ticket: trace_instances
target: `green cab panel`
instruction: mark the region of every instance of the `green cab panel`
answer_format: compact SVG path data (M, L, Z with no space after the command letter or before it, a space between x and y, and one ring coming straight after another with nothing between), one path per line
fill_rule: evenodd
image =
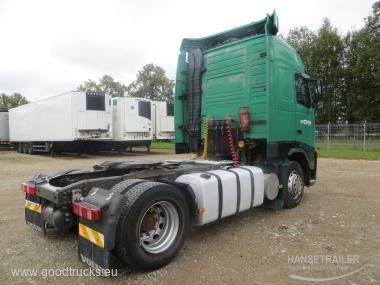
M187 115L189 106L187 102L194 84L190 84L192 70L189 70L188 54L195 49L200 49L202 53L203 66L199 84L201 88L201 116L199 120L201 137L204 137L203 125L206 118L218 120L224 120L228 117L240 122L240 109L246 106L249 110L250 130L243 133L244 139L248 140L265 139L268 143L277 142L300 142L314 148L314 112L312 108L303 106L298 103L296 93L296 74L304 74L304 66L298 53L287 43L276 36L278 29L278 20L275 12L262 20L231 30L208 37L199 39L184 39L181 45L177 68L175 94L175 130L176 144L186 144L189 140L189 133L186 129Z

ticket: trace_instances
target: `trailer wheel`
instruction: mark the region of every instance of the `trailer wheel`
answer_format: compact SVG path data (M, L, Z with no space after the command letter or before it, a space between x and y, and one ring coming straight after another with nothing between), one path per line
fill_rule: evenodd
M21 143L17 143L17 151L18 153L22 153L22 147Z
M291 161L291 162L288 169L287 182L285 186L287 193L286 192L286 197L284 202L284 206L287 208L293 208L297 206L301 201L303 197L305 184L304 181L304 177L303 173L302 168L299 163L295 161Z
M28 152L28 144L27 143L23 143L22 146L22 153L27 154Z
M27 146L27 147L28 152L26 152L30 155L34 155L33 144L32 143L28 143Z
M174 259L183 245L186 235L189 222L189 211L185 198L177 189L170 185L154 182L146 182L135 185L124 194L127 198L125 203L122 208L122 213L119 220L116 235L116 244L115 248L118 256L131 267L138 270L152 270L157 269L166 265Z

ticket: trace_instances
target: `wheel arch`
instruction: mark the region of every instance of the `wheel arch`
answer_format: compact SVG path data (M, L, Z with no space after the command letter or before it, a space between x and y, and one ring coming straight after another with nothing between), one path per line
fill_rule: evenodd
M310 182L311 163L307 156L306 152L303 149L299 148L293 148L289 150L288 155L288 159L299 163L303 171L305 183L308 186Z
M195 219L198 212L195 196L193 192L189 186L187 184L169 181L164 180L166 181L162 181L160 182L165 183L174 186L177 190L181 192L181 193L185 198L188 204L190 217L190 221L192 224Z

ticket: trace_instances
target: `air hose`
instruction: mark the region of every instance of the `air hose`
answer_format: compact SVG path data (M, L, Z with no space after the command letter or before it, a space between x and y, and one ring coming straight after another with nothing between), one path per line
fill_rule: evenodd
M207 158L208 144L209 127L209 122L208 118L206 118L204 126L205 137L204 142L203 148L203 152L201 157L202 159L206 159Z
M233 139L231 128L231 118L227 118L226 121L226 127L228 142L230 151L232 158L233 163L233 167L237 167L238 165L237 163L238 159L234 144Z

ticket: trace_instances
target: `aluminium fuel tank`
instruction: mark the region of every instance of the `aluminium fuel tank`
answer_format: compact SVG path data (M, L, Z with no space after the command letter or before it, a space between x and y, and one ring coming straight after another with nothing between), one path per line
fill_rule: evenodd
M189 185L195 196L198 209L199 209L196 224L201 225L229 216L236 214L249 209L263 204L264 198L264 175L261 168L252 166L243 166L245 167L229 168L198 173L185 174L178 177L175 181Z

